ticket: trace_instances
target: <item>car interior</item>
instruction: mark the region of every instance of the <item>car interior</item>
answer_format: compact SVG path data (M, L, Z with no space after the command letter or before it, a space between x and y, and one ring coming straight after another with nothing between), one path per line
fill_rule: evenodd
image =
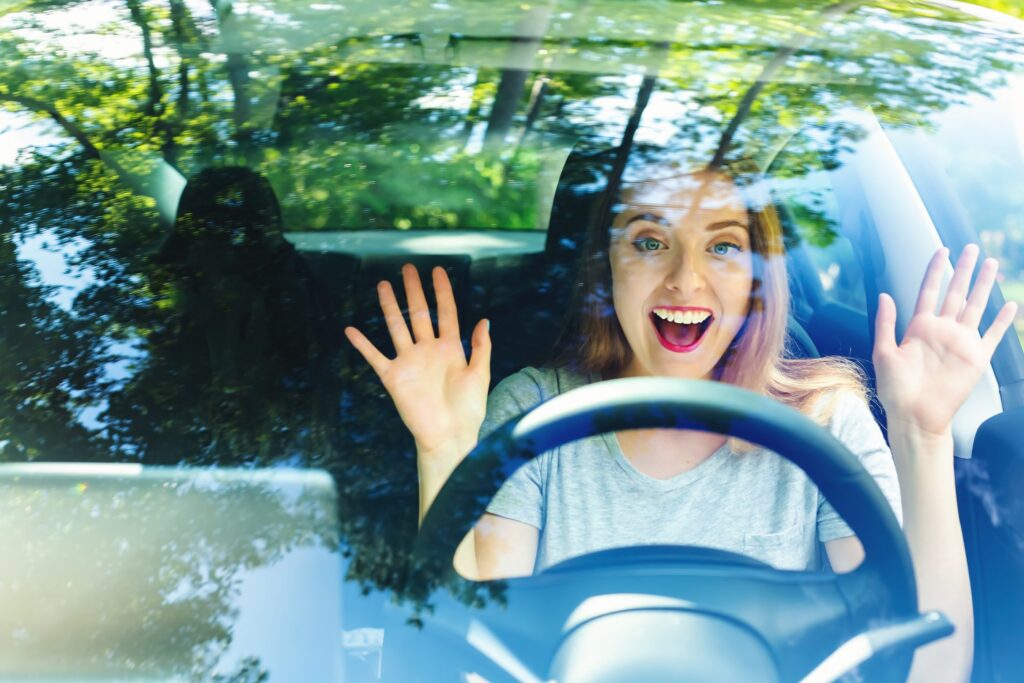
M962 26L947 2L905 10L859 3L769 11L764 3L670 3L675 24L620 17L614 3L587 3L550 18L540 6L493 6L494 16L462 15L459 3L434 2L422 22L403 2L334 15L329 5L232 11L230 3L216 3L185 25L186 3L170 0L170 18L130 0L125 15L137 64L122 75L142 102L145 77L168 88L144 116L111 124L89 116L124 106L89 77L77 93L73 69L92 75L108 57L67 51L69 82L50 92L45 68L35 75L29 38L10 38L19 66L0 87L4 106L53 127L23 153L25 189L0 178L13 277L8 322L54 328L39 376L69 368L50 393L77 411L86 387L97 397L91 424L66 412L31 412L46 388L12 383L11 413L28 427L0 445L14 459L119 459L173 468L310 469L331 474L317 495L337 506L338 552L319 558L339 585L319 598L343 605L324 622L342 633L345 680L402 683L415 680L522 681L673 680L680 669L728 680L756 680L754 671L798 681L878 610L917 609L898 590L906 587L907 558L879 532L877 566L848 580L829 572L823 550L816 576L777 571L742 555L691 547L631 547L578 557L527 578L468 582L451 569L453 529L471 526L470 512L452 511L462 494L482 511L480 494L527 456L515 450L470 463L423 532L416 526L418 486L414 445L378 379L341 332L353 323L386 355L393 351L375 293L378 281L400 282L402 264L444 268L453 284L463 338L483 316L492 323L491 386L520 369L552 362L580 281L578 261L588 217L601 197L592 173L623 147L653 88L652 124L637 136L648 154L680 110L695 118L670 135L686 154L719 135L736 107L737 148L750 144L783 226L791 301L786 350L795 358L842 356L860 365L872 387L873 324L879 292L893 292L902 311L919 282L915 270L939 244L956 251L983 239L978 210L946 172L928 118L950 102L984 97L1004 84L974 74L973 52L959 78L977 83L961 90L928 74L952 67ZM975 682L1018 680L1024 618L1024 349L1012 328L955 425L957 492L975 603ZM43 303L60 287L30 273L30 242L57 241L67 271L90 249L76 310L21 306L22 287ZM939 636L944 623L930 618L873 634L882 655L860 671L861 680L900 680L910 662L899 646ZM974 41L997 77L1018 68L1004 33L979 28ZM571 436L581 413L566 401L524 423L546 438ZM814 452L816 442L761 405L761 435ZM125 356L98 369L89 364L83 329ZM651 420L636 396L622 396L599 409ZM649 399L671 405L676 426L698 408L648 387ZM872 498L859 492L845 504L860 524L871 524ZM60 177L83 208L45 204ZM849 45L815 32L848 13ZM60 494L79 505L82 480L59 475ZM896 97L908 73L921 78L920 101ZM292 412L270 425L258 404L274 401ZM162 120L177 86L184 121ZM723 416L737 399L726 392L706 397ZM284 576L256 587L284 601ZM906 20L920 42L892 42ZM501 88L513 90L503 124L497 108ZM998 287L983 320L990 322L1004 301ZM318 596L306 591L303 606L324 617ZM450 552L440 560L425 549L433 539ZM80 131L58 114L77 106ZM56 445L68 422L79 439ZM187 545L191 528L182 521L176 543ZM876 400L870 408L884 431L885 414ZM339 643L320 634L321 655ZM470 201L489 204L476 215L465 208ZM10 333L15 353L31 347ZM791 29L806 19L807 36Z
M562 186L554 193L550 221L542 244L536 236L508 235L519 245L500 255L482 256L457 249L393 249L388 253L329 253L303 247L301 253L351 320L370 321L371 339L387 349L387 338L376 307L374 284L381 279L397 280L401 264L411 262L424 272L434 265L443 265L453 281L464 331L483 315L492 320L495 344L492 383L522 367L548 362L561 330L561 320L576 277L575 260L585 222L579 219L595 199L582 186ZM1017 408L985 420L974 443L973 458L958 461L961 512L975 583L978 652L975 680L1000 680L1015 660L1008 638L1024 625L1020 605L1023 591L1014 578L1024 569L1021 535L993 505L989 496L1005 496L1003 503L1014 509L1008 485L1024 476L1024 455L1012 437L1020 418ZM836 236L825 249L800 238L793 188L776 195L775 206L791 239L787 257L792 303L788 333L790 353L799 358L838 354L855 360L871 379L872 318L879 279L878 250L870 216L835 216ZM444 240L443 232L411 231L423 243ZM394 415L379 424L383 432L402 428ZM359 356L349 349L342 352L346 363L361 364ZM576 158L569 154L564 173L571 175ZM1012 344L1003 350L1012 365L1015 353ZM884 418L877 404L872 407L884 428ZM1006 591L994 596L992 586L1003 586ZM976 486L977 476L984 476L985 488ZM343 289L337 282L339 273L345 273ZM298 243L297 234L288 237Z

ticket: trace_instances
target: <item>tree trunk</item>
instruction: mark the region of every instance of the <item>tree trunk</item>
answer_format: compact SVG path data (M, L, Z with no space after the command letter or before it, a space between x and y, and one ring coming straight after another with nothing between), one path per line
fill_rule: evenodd
M488 120L484 141L484 148L488 150L495 150L500 148L504 142L513 120L517 106L523 92L528 75L525 70L510 69L503 71Z
M736 112L721 136L712 159L707 168L714 171L723 164L739 126L749 114L754 102L769 80L785 63L794 54L817 36L814 31L810 29L791 41L789 45L778 49L770 62L766 65L742 98ZM847 0L827 7L822 11L819 26L835 16L844 14L862 5L859 0Z
M528 68L504 68L489 117L484 139L484 149L495 150L501 147L510 129L518 103L523 93L528 76ZM549 17L554 3L550 2L545 5L535 6L517 25L516 35L512 39L507 55L507 64L528 66L533 63L547 27Z
M146 61L149 74L149 95L145 111L146 115L152 117L157 116L161 113L163 94L159 79L159 73L155 65L152 46L152 37L146 15L142 8L139 0L126 0L133 21L140 29L143 41L143 53Z
M656 76L650 75L644 77L638 92L634 107L626 126L611 169L601 203L599 214L606 223L610 225L610 217L612 202L618 194L618 188L628 160L643 112L648 104L656 82Z
M540 75L535 80L531 91L530 102L528 107L526 119L516 145L517 150L522 145L537 119L546 93L549 81L547 76Z

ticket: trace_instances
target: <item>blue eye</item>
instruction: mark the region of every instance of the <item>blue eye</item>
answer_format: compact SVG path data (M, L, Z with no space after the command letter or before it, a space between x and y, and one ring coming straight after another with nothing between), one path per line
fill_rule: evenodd
M651 237L643 237L633 241L633 245L638 251L645 252L658 250L664 247L664 244L658 239Z
M713 245L711 249L714 254L720 256L726 256L730 255L730 250L734 250L738 253L742 249L736 244L728 242L720 242Z

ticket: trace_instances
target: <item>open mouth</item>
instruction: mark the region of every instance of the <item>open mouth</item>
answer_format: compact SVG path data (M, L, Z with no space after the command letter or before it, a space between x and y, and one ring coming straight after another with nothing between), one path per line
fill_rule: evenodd
M660 343L667 349L674 352L690 352L698 347L715 317L707 309L687 310L656 308L649 314L655 328Z

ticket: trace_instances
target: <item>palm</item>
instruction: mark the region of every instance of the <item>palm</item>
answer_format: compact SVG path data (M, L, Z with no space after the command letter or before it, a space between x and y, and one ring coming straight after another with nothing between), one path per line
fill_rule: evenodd
M994 282L997 266L992 259L983 264L976 283L968 297L967 290L977 257L977 248L972 245L965 249L959 260L941 307L935 312L945 252L941 249L932 260L924 279L914 314L899 345L894 342L895 307L891 299L884 295L879 307L874 361L878 382L878 393L890 420L901 420L930 433L941 434L948 430L955 414L977 383L989 363L996 345L1009 326L1015 312L1013 303L1005 306L984 336L978 333L978 325Z
M416 343L414 347L401 353L381 375L381 381L391 396L402 419L421 447L429 451L445 441L447 436L457 433L461 424L482 422L488 387L487 373L475 372L470 368L460 341L456 339L435 339Z
M357 329L345 328L348 338L376 372L394 402L403 422L412 434L421 453L439 450L446 446L471 444L475 440L484 416L489 378L490 344L486 321L480 321L473 333L473 355L468 362L460 339L456 308L450 282L442 269L435 268L433 274L437 303L438 330L436 336L418 273L410 264L402 268L409 313L409 325L405 320L389 283L382 282L378 289L380 303L397 356L393 359L386 358Z

